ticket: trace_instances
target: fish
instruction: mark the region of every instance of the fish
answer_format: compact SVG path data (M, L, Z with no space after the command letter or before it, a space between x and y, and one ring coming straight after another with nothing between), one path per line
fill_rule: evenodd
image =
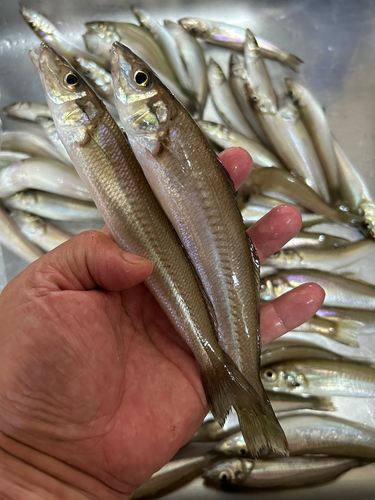
M353 325L353 329L359 334L371 334L375 333L375 312L348 308L336 308L323 306L317 311L316 315L321 318L327 319L341 326L346 327L349 325Z
M223 149L231 147L240 147L248 152L252 158L254 168L261 167L267 167L272 166L280 168L284 168L281 162L264 146L257 140L257 141L252 140L242 134L220 124L213 122L198 120L198 124L205 134L207 138Z
M27 102L21 101L9 105L3 108L3 110L6 114L8 116L28 121L35 122L37 118L42 116L45 117L50 118L51 116L48 106L45 104L33 102Z
M317 233L300 231L297 236L293 238L283 246L283 249L301 247L313 247L319 249L339 248L348 244L350 242L347 239L321 233Z
M261 365L262 367L283 361L299 359L299 360L309 358L331 360L343 360L345 359L334 351L320 347L314 344L304 342L302 343L295 343L298 341L293 341L281 338L283 339L269 343L262 348L261 359Z
M271 300L292 289L304 283L316 282L324 289L325 293L324 307L328 307L355 308L367 310L375 310L375 287L369 284L342 276L317 270L310 270L297 269L293 270L280 270L274 274L261 280L261 298L264 300Z
M67 153L65 148L61 142L56 131L54 123L52 119L47 117L40 116L36 118L36 123L41 127L45 134L48 139L56 149L60 155L63 160L65 164L70 166L72 165L68 154Z
M0 150L0 169L6 167L15 162L21 160L28 158L29 158L29 155L23 153L19 153L10 151L4 151Z
M316 248L308 247L289 248L280 250L267 259L266 264L277 269L291 269L295 268L304 269L318 269L322 271L329 271L338 270L353 263L357 262L366 257L371 255L375 250L375 243L371 238L349 243L344 247L329 249L321 249L317 253Z
M251 203L246 205L241 208L241 213L245 226L249 227L257 222L265 215L271 210L271 208L262 206L253 205ZM312 213L302 213L302 228L307 228L316 224L324 223L328 220L319 215ZM285 202L280 202L279 205L285 205Z
M206 103L208 91L207 66L204 54L200 44L196 39L188 34L179 24L169 20L164 20L164 26L174 39L180 53L183 62L185 66L189 82L189 89L194 92L202 113Z
M267 447L269 436L272 444L277 440L272 436L262 435L263 427L269 429L258 395L229 358L221 349L217 341L210 316L193 269L177 236L152 191L123 133L94 92L65 59L50 47L42 43L37 54L30 52L30 56L42 82L47 102L60 137L68 152L75 167L88 186L95 202L115 240L122 249L149 260L153 263L153 271L145 282L176 330L185 341L195 356L209 407L215 419L222 425L232 405L243 420L241 427L249 447L256 456L263 447Z
M59 162L43 158L29 158L15 162L0 170L0 198L8 197L20 191L27 189L37 189L73 198L89 201L91 201L91 197L89 192L86 187L73 169Z
M310 92L304 87L290 78L286 78L285 82L289 95L299 111L300 116L311 138L324 171L325 176L333 200L338 197L339 191L339 176L336 158L334 150L332 137L329 125L325 114L321 106Z
M101 66L109 68L104 60L88 52L82 50L65 37L63 35L48 19L35 11L21 6L20 12L25 21L39 38L57 51L72 63L73 65L75 61L75 57L79 56L91 60Z
M204 135L190 115L161 82L148 66L128 48L116 42L112 50L112 74L115 91L116 104L124 131L149 183L176 231L203 285L204 293L214 321L220 345L241 371L247 380L255 389L261 403L262 413L267 420L267 425L259 431L262 437L266 435L270 447L282 454L287 453L287 447L272 409L258 377L260 333L259 328L259 316L260 308L258 291L259 261L254 246L247 236L234 195L233 185L229 185L228 176L223 166L211 149ZM239 412L241 428L245 425Z
M60 221L101 220L103 219L93 202L61 196L43 191L33 190L24 190L16 193L9 197L2 198L1 202L9 210L22 210L45 218Z
M176 76L170 66L168 61L160 47L149 32L140 26L130 23L124 23L108 21L94 21L85 24L86 28L86 32L83 36L85 43L87 49L95 54L104 58L110 66L110 54L112 43L119 40L129 46L147 62L163 80L167 86L176 96L182 103L191 109L192 107L188 98L180 87Z
M299 177L288 172L286 170L274 167L254 169L238 190L237 195L238 199L249 197L249 193L260 193L265 195L278 197L280 195L286 196L287 198L313 212L333 221L361 227L361 223L362 219L358 216L345 211L341 211L334 208L329 205L310 187Z
M249 193L248 199L244 197L239 198L239 203L240 209L250 203L258 207L264 207L270 209L277 207L281 205L285 204L285 202L279 199L256 193ZM308 210L301 206L293 203L287 202L288 205L294 207L302 214L307 214L312 215Z
M308 454L318 454L350 458L365 459L375 459L375 429L328 414L323 415L314 413L309 411L284 415L280 415L279 419L287 437L290 448L291 457ZM248 457L246 444L241 433L237 432L224 440L215 447L214 451L218 454L234 458Z
M0 244L22 259L29 263L33 262L44 255L44 252L37 246L28 240L21 232L4 207L0 203Z
M361 462L355 459L331 457L292 457L288 458L284 458L253 461L249 459L239 459L235 458L222 460L205 470L203 477L206 481L225 488L229 486L233 486L245 488L274 488L303 486L333 480L344 472L361 465Z
M189 33L198 38L202 39L206 42L243 52L245 43L245 38L246 30L241 28L217 21L211 21L199 18L188 17L179 20L179 22ZM262 38L257 36L256 38L260 48L263 57L275 60L297 72L299 71L299 65L304 62L298 57L283 50Z
M232 425L228 426L226 421L225 427L221 427L219 423L215 419L211 418L202 423L198 430L190 440L189 443L198 442L213 442L220 441L239 431L240 428L238 420Z
M364 220L371 236L375 238L375 201L366 183L339 144L337 140L333 139L333 145L336 156L340 182L341 196L345 205L354 212L363 214Z
M55 147L48 141L42 137L28 132L20 131L7 131L2 133L2 149L25 154L32 157L37 157L52 160L57 160L64 163L64 159Z
M314 358L307 358L299 360L289 360L268 365L261 369L261 377L263 385L267 390L272 391L298 395L321 396L327 397L336 396L346 396L363 398L366 397L375 397L375 371L374 367L363 364L352 362L349 360L329 360Z
M15 210L10 212L10 216L15 222L23 235L25 236L39 247L46 252L49 252L61 244L67 241L71 236L48 222L37 216L20 210Z
M94 62L85 58L77 56L75 59L75 65L85 78L93 87L99 96L110 103L114 105L114 98L113 93L114 93L111 75L109 72Z
M180 487L187 482L202 474L204 468L214 460L211 456L206 454L202 456L185 458L174 460L164 466L147 481L134 492L131 498L134 499L149 497L154 495L164 490L174 490Z
M228 81L233 95L244 116L260 140L268 149L272 148L268 140L248 99L247 93L245 89L245 85L248 81L248 77L243 60L239 58L237 54L232 53L229 62L229 76Z
M315 333L324 336L342 344L357 348L359 345L357 339L357 323L348 321L342 324L333 322L331 320L314 316L292 331L298 332Z
M253 141L259 141L258 137L246 120L234 97L224 74L220 66L211 58L208 65L208 84L213 102L216 109L221 118L228 127L240 133Z

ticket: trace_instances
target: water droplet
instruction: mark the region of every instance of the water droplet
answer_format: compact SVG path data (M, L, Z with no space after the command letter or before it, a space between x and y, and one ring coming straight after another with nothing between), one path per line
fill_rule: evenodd
M11 48L12 46L12 41L8 39L6 39L5 38L4 43L6 46L6 47Z

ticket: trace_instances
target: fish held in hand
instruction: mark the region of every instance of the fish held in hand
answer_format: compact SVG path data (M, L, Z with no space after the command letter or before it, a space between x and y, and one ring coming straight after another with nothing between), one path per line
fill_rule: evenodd
M112 70L116 101L122 126L154 192L177 232L201 281L218 333L220 345L233 360L249 382L254 386L261 401L262 422L258 430L260 439L266 439L268 445L282 453L286 453L286 446L271 407L260 383L258 375L259 357L259 314L260 308L258 290L259 262L253 245L248 238L223 166L213 153L200 129L180 103L174 98L148 66L129 49L117 42L113 47ZM260 421L257 415L245 420L239 405L235 405L243 429L247 427L247 434L251 436L251 427ZM250 409L253 402L249 399L247 404Z

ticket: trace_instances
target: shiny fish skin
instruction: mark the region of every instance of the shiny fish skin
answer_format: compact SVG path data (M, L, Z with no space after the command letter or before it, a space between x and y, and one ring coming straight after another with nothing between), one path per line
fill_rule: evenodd
M153 273L145 282L175 328L193 352L198 366L209 406L215 418L223 424L230 408L239 405L247 415L248 401L256 399L256 394L232 362L220 348L215 336L210 317L193 270L177 236L153 194L123 133L111 117L101 101L65 60L45 44L41 44L38 56L31 52L31 59L41 78L47 101L61 139L80 174L90 188L93 198L114 238L122 249L153 261ZM72 72L77 79L77 84L73 89L63 85L63 75ZM260 412L260 403L256 400L252 410ZM251 443L248 437L249 449Z
M40 116L36 118L36 121L43 130L46 136L56 149L60 155L63 159L65 164L72 166L69 156L66 151L66 150L58 136L53 120L50 118Z
M268 365L293 359L303 359L310 358L330 360L339 360L343 358L335 353L336 352L311 344L306 344L304 343L300 344L290 341L286 341L286 339L281 339L262 348L261 361L261 366L264 367Z
M262 416L257 411L248 422L247 412L243 412L235 405L243 430L249 425L247 432L252 433L252 449L256 455L262 446L271 447L283 455L287 450L276 419L258 378L259 354L259 311L258 284L259 262L254 249L246 234L233 193L222 165L212 151L200 129L183 107L168 91L147 66L126 47L117 43L113 45L112 70L117 106L122 126L150 184L177 232L201 281L208 298L220 345L236 364L250 384L254 387L261 402ZM138 86L132 76L140 69L145 72L150 82L149 88ZM247 408L251 408L254 402L253 397L248 397ZM259 426L257 433L249 430L253 425Z
M27 190L16 193L10 197L6 197L1 200L5 207L9 209L16 209L25 211L42 217L60 221L99 220L103 220L100 214L93 202L70 198L42 191L32 190Z
M259 220L271 210L271 208L262 206L258 206L250 204L246 205L241 208L241 213L245 226L249 227L254 224ZM305 228L309 227L313 225L322 223L328 221L319 215L311 213L302 213L302 227ZM285 205L285 202L280 202L279 205Z
M357 340L357 323L348 321L344 324L335 323L327 319L321 318L314 316L309 320L293 330L293 331L298 332L315 333L324 336L342 344L354 347L359 347Z
M8 166L15 162L29 158L29 155L22 153L18 153L10 151L4 151L0 150L0 169Z
M282 249L268 258L265 264L273 267L277 269L291 269L295 268L306 269L318 269L322 271L330 271L342 268L356 262L375 252L375 242L369 238L348 244L344 248L321 249L318 253L315 248L305 247Z
M113 93L114 93L112 81L111 74L103 68L92 61L82 57L77 56L75 59L75 64L84 77L91 83L96 91L99 95L101 97L109 102L114 105L114 98Z
M69 239L71 236L39 217L20 210L15 210L10 213L10 217L14 220L23 235L25 236L39 247L46 252L48 252L52 250Z
M229 459L221 461L206 470L203 476L206 480L219 486L225 487L229 485L241 487L258 488L291 487L302 486L332 480L351 468L362 465L357 459L315 457L292 457L290 458L259 460L255 462L248 459Z
M274 166L280 168L284 168L279 160L257 140L257 141L252 140L240 133L214 122L199 120L198 124L205 134L207 138L219 146L224 149L231 147L240 147L246 150L252 158L254 167L263 167Z
M248 79L243 60L236 54L232 53L230 57L229 66L229 77L228 81L234 97L244 116L262 143L271 148L269 141L263 130L253 109L249 102L245 86Z
M324 306L332 307L353 308L375 310L375 287L369 284L362 282L353 280L345 277L316 270L283 270L276 273L261 280L261 298L265 300L270 300L304 283L316 282L325 290L325 297Z
M244 202L246 201L246 205L250 203L256 206L263 207L271 209L279 206L286 203L291 206L295 207L301 214L307 214L312 215L309 211L300 205L294 204L287 201L282 201L279 199L274 198L260 194L255 193L250 196L249 192L249 199L238 198L240 208L242 207Z
M371 334L375 333L375 312L348 308L336 308L323 306L317 311L316 315L321 318L325 318L338 324L344 328L348 325L353 325L353 329L359 334Z
M321 233L317 233L307 232L300 231L297 236L293 238L283 246L283 249L301 247L299 246L321 249L327 249L336 247L339 248L349 243L349 240L342 238Z
M25 21L40 39L47 44L52 47L71 62L71 64L74 64L76 55L92 60L99 65L106 67L105 61L94 55L84 51L66 39L50 21L40 14L34 11L21 6L20 12Z
M324 170L326 180L331 194L333 198L337 197L339 189L339 177L337 163L330 129L324 112L321 106L310 92L300 84L287 77L285 82L289 95L298 109L302 120L309 133L322 166Z
M255 141L259 141L258 137L246 120L237 104L224 74L219 65L211 58L208 65L208 83L211 95L216 109L218 113L227 126L236 131Z
M26 102L23 101L14 103L3 108L3 110L8 116L21 119L30 121L35 122L37 118L41 116L45 117L50 118L51 116L48 106L44 104L32 102Z
M208 90L207 71L207 66L204 54L200 44L194 37L189 35L179 24L169 20L165 20L164 25L165 27L173 37L179 49L183 61L185 65L189 81L189 89L194 92L203 114L204 107L207 99Z
M14 163L0 170L0 198L8 197L20 191L27 189L37 189L53 193L78 199L91 201L91 197L86 187L73 169L59 162L40 158L29 158Z
M26 154L32 157L40 157L48 159L61 161L64 162L64 159L54 146L48 141L42 137L27 132L19 131L7 131L2 134L2 149Z
M9 215L9 214L0 204L0 244L2 245L19 257L29 263L33 262L44 255L44 252L38 247L27 239L20 231L16 224Z
M179 23L194 36L202 39L207 42L242 52L244 49L246 30L238 27L215 21L211 21L199 18L184 18L179 20ZM265 40L260 37L256 37L263 57L276 60L282 64L297 72L299 71L299 66L303 61L295 55L287 53L278 47Z
M290 360L278 363L271 364L261 369L262 383L267 390L272 391L298 395L326 396L375 397L375 368L361 364L352 362L348 360L328 360L313 358L307 358L300 360Z

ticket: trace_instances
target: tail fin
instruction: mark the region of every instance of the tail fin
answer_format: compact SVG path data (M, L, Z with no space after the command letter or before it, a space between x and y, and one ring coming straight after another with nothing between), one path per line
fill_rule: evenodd
M303 60L296 56L292 54L288 54L288 56L285 61L284 64L291 69L297 73L299 73L299 69L300 64L304 62Z
M331 398L329 397L316 397L316 402L314 402L314 408L315 410L324 411L337 411L337 409L333 403Z
M353 320L347 320L345 321L339 321L335 322L333 326L333 330L327 337L340 343L346 345L353 347L359 347L357 340L357 335L358 327L362 325Z
M271 449L279 456L288 456L288 444L284 433L270 405L261 401L257 393L241 373L228 356L224 354L224 361L216 359L214 372L201 373L202 382L204 387L209 407L215 419L223 426L231 406L237 412L242 432L249 452L254 458L258 457L263 449ZM218 367L217 361L221 361Z

